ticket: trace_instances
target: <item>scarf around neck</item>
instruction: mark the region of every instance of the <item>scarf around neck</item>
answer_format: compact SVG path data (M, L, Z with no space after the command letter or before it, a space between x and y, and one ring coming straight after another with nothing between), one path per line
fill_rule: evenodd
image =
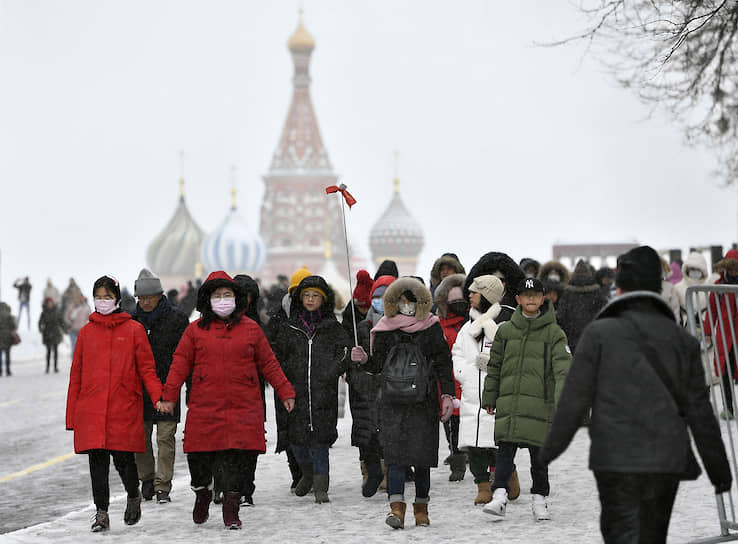
M433 314L429 314L425 319L419 320L414 316L409 316L398 314L392 317L383 316L375 326L370 330L370 352L373 352L373 345L375 336L377 332L381 332L399 330L410 334L424 330L439 322L439 318Z
M310 311L303 309L299 312L297 320L300 327L306 332L308 336L312 336L318 326L322 320L323 315L320 307L314 311Z

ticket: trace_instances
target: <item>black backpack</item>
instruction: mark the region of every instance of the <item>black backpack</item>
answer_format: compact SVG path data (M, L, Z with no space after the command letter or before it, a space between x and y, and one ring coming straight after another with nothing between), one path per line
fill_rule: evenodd
M427 397L429 389L429 376L428 363L424 354L419 346L412 341L412 336L408 334L403 334L398 336L396 343L390 350L385 361L381 374L381 397L383 402L407 405L423 402Z

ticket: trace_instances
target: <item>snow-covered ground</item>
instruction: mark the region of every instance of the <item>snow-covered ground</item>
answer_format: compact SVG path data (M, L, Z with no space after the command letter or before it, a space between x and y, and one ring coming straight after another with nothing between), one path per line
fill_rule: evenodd
M380 493L369 499L361 497L358 450L350 446L350 411L339 423L339 439L331 450L330 504L316 505L311 496L299 498L289 493L289 474L285 456L273 454L275 432L271 394L267 425L268 453L259 458L254 508L241 508L242 531L225 531L219 506L211 505L209 521L197 527L190 518L195 495L190 490L185 458L181 448L181 427L178 433L178 452L171 503L163 505L145 501L141 522L129 528L122 521L126 495L111 463L111 530L103 535L88 531L94 515L85 455L75 455L56 464L3 482L4 477L41 462L70 452L72 435L64 430L65 381L68 375L68 352L61 358L63 371L59 376L43 376L44 363L34 347L34 335L21 330L25 342L14 351L14 377L0 381L0 517L15 516L29 520L27 528L0 534L0 543L38 543L119 542L123 543L182 542L338 542L383 542L389 539L402 542L467 542L500 539L506 543L539 543L600 542L598 497L592 473L586 468L589 440L586 430L580 430L569 450L551 466L550 522L534 522L531 516L529 462L527 451L520 452L516 460L523 492L518 500L509 504L505 520L497 521L472 503L477 491L469 472L463 482L448 482L448 467L442 465L432 471L430 528L415 528L411 512L406 519L406 530L394 531L383 522L388 509L387 496ZM719 534L714 493L704 474L699 480L681 485L672 519L669 543L678 543ZM28 432L22 428L33 423L34 403L25 400L44 397L44 422L52 423L41 440L22 442L17 435ZM49 513L27 502L23 490L26 482L41 490L43 501L54 507ZM443 437L439 449L439 461L448 455ZM406 489L406 499L412 503L414 489L411 482ZM71 495L65 479L71 476L74 482Z

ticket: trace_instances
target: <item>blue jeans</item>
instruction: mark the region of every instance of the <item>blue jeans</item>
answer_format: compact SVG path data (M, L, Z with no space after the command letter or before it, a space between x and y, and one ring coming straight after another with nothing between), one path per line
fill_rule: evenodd
M387 490L390 502L397 502L404 501L404 491L407 466L403 465L389 465L387 475ZM430 467L423 467L415 466L415 502L428 502L429 498L430 480Z
M329 475L329 446L326 444L312 444L308 446L291 445L292 450L300 466L308 465L312 465L314 470L314 474L319 475Z
M80 333L77 331L69 331L69 336L71 344L71 348L72 356L74 355L74 352L78 335Z
M512 474L515 469L514 460L518 448L528 448L531 461L531 467L530 471L532 480L531 494L535 494L548 496L550 492L550 487L548 477L548 466L538 460L540 447L525 444L521 444L506 442L497 442L498 449L497 454L494 482L492 484L492 490L499 488L505 488L509 493L509 480Z
M25 308L27 316L27 323L29 331L30 329L30 309L29 302L27 301L21 301L19 305L18 320L18 326L20 327L22 313L24 308Z

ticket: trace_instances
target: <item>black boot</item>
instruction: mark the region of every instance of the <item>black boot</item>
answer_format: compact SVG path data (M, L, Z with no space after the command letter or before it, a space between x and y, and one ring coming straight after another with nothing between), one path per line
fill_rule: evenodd
M298 483L295 489L295 495L302 497L309 493L313 486L313 480L314 468L312 464L306 465L301 465L302 477Z
M374 464L366 464L367 474L367 478L365 483L362 488L362 495L365 497L371 497L376 493L378 488L384 477L381 465L378 463Z
M467 457L465 453L458 453L451 456L450 463L451 473L449 477L449 481L460 481L464 479L466 468Z

